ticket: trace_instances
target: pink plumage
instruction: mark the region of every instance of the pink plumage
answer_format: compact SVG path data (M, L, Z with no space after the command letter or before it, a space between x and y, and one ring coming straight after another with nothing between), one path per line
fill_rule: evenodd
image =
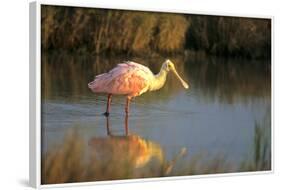
M101 74L96 76L94 81L90 82L88 86L93 92L100 93L115 94L122 95L126 95L132 97L138 96L146 91L149 85L149 82L153 74L148 68L142 65L132 62L128 62L119 64L114 68L107 73Z

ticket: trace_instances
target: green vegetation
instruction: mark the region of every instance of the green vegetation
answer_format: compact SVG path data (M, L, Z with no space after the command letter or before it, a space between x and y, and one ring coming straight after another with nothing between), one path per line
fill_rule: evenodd
M271 154L272 156L271 147L271 112L269 107L265 110L267 110L266 114L262 120L261 122L256 122L254 132L254 139L252 157L251 159L247 161L242 163L241 168L245 168L250 171L263 170L270 170L271 166Z
M182 53L188 50L197 50L216 55L225 56L231 56L253 58L270 58L271 54L271 24L269 19L261 19L230 17L214 16L188 15L180 14L114 10L79 8L56 6L42 6L42 47L44 51L59 50L74 52L97 54L143 54L152 56L155 54L169 54Z
M251 58L270 58L271 54L271 24L269 19L259 19L249 18L233 17L211 16L189 16L191 20L190 30L188 31L186 47L197 50L203 50L210 54L226 56L244 57Z

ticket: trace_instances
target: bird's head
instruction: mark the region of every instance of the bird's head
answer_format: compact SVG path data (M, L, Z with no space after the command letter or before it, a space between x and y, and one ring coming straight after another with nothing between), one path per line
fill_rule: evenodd
M174 66L173 62L168 59L166 60L165 61L163 64L162 68L166 71L168 72L172 70L175 70L175 66Z
M189 87L187 83L183 80L177 72L175 68L174 63L168 59L163 63L162 68L163 69L167 72L172 71L176 76L182 84L184 88L188 89Z

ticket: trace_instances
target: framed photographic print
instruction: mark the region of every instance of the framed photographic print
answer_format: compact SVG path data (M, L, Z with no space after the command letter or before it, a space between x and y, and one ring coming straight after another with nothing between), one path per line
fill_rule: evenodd
M132 9L119 7L97 6L93 4L50 3L46 1L30 2L30 182L33 187L41 187L88 184L151 180L182 179L193 177L218 176L261 173L271 173L273 168L272 129L272 29L273 17L202 13L153 9L149 10Z

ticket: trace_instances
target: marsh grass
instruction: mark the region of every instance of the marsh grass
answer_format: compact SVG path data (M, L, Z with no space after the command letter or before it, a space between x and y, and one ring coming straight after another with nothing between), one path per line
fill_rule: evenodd
M113 180L147 177L154 177L159 176L160 171L164 170L163 152L160 146L156 143L146 140L134 135L130 136L125 136L115 137L111 136L107 137L93 137L88 143L84 142L76 130L70 130L66 135L61 145L53 147L42 155L42 184L65 183L88 181Z
M76 8L53 6L43 6L42 11L42 45L43 49L63 49L73 51L84 52L89 51L94 54L107 53L115 54L122 53L145 53L149 52L153 49L161 52L170 53L182 49L185 41L185 33L190 23L182 16L174 14L154 13L131 11L108 10L96 9Z
M271 170L271 164L272 166L271 159L271 154L272 156L271 147L271 113L270 108L266 108L267 110L266 114L261 122L256 122L255 124L254 135L253 150L252 155L249 160L244 161L241 165L241 168L250 171L256 171Z
M60 50L79 53L102 54L134 54L150 56L157 54L171 54L182 53L187 50L203 51L209 54L224 56L255 58L255 59L264 58L268 59L271 55L271 24L270 19L262 19L235 17L212 16L149 12L102 9L79 8L59 6L48 6L46 5L42 7L42 26L41 30L42 34L42 49L45 51Z
M260 19L250 18L234 17L212 16L204 16L190 15L191 24L189 32L188 31L186 46L191 49L199 50L203 50L209 54L225 56L255 58L264 58L268 59L271 55L271 24L269 19Z

